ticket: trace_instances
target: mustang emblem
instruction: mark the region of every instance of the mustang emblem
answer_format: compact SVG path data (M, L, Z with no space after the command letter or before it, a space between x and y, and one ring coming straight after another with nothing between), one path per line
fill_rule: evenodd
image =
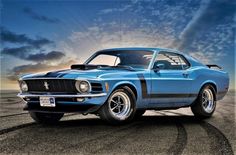
M49 85L45 80L44 85L45 89L48 90L49 89Z

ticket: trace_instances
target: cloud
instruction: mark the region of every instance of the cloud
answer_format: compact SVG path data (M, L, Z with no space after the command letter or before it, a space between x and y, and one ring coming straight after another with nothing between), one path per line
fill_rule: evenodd
M42 53L32 54L29 55L24 59L37 62L47 61L51 61L58 60L64 57L65 55L64 53L57 51L51 51L51 52L44 54L46 53Z
M209 51L207 52L196 51L194 52L189 52L189 53L192 57L196 58L202 62L202 63L207 64L213 64L211 63L216 62L221 59L221 57L225 56L225 53L218 53Z
M22 45L19 47L15 46L15 45L9 48L10 47L5 47L1 50L0 54L12 56L20 59L30 61L35 63L17 66L9 70L7 78L11 80L16 80L18 79L18 75L21 74L29 72L34 72L32 73L51 70L68 67L69 69L69 65L75 62L75 60L67 56L62 52L53 50L53 51L48 52L44 52L45 50L41 48L54 42L49 40L45 38L39 37L37 39L33 39L29 37L24 34L17 34L8 30L4 28L1 28L1 34L2 42L17 44Z
M7 47L2 50L1 53L1 54L8 55L22 59L25 59L29 53L33 51L35 48L36 47L30 46L21 46L23 47L9 48Z
M233 16L235 12L235 3L230 0L202 0L201 3L200 7L196 14L183 30L179 37L178 46L179 49L185 49L191 45L191 44L196 37L196 35L206 32L207 33L210 28L215 26L219 24L226 19L230 17L233 18Z
M3 42L18 43L28 43L32 41L33 40L29 38L24 34L17 34L10 31L2 27L1 28L1 39Z
M76 63L77 61L73 59L69 59L69 60L54 64L42 63L29 64L17 66L7 72L10 73L7 76L8 79L14 81L18 80L19 76L22 74L30 73L45 72L52 70L64 69L68 68L69 69L71 65Z
M109 9L104 9L100 11L100 14L105 14L110 13L114 11L114 9L108 8Z
M20 59L34 61L38 62L39 61L43 61L54 60L62 58L64 56L65 56L62 52L54 51L47 53L46 54L41 52L43 47L46 45L49 45L54 43L54 42L48 39L40 37L37 37L37 39L33 39L29 37L24 34L17 34L8 30L4 28L1 28L1 38L3 43L8 43L19 44L22 46L18 47L14 47L14 46L10 48L8 47L3 48L0 53L4 55L9 55Z
M191 19L194 14L197 7L196 2L189 1L185 2L177 1L179 2L165 1L146 0L144 1L136 1L126 2L122 3L121 8L119 7L109 8L102 10L102 12L114 16L116 12L119 16L116 18L122 18L120 23L116 23L116 25L112 29L116 31L120 31L120 35L125 35L128 33L137 32L142 35L126 36L125 37L121 36L120 38L129 38L136 41L135 42L140 44L133 46L139 46L144 44L148 45L157 46L176 48L176 46L171 46L171 42L175 40L178 35L179 31L181 31L188 22L188 19ZM109 29L108 25L103 24L107 22L107 16L105 17L101 16L101 22L104 26L98 25L99 28L105 30ZM145 41L145 39L141 37L144 36L149 39ZM119 9L126 8L124 12ZM124 44L122 39L120 44ZM125 17L127 13L129 16ZM110 33L113 35L113 32ZM123 24L127 26L123 26Z
M19 44L28 44L34 46L36 48L38 48L42 46L51 44L54 42L45 38L39 37L35 39L33 39L29 37L25 34L17 34L6 29L2 27L0 28L1 32L1 41L4 42Z
M9 48L4 48L1 52L1 54L8 55L18 58L22 59L23 60L27 60L35 62L46 61L53 61L58 60L64 57L65 55L64 53L57 51L53 51L46 53L41 53L43 52L38 53L30 54L33 53L35 48L32 46L21 46L23 47Z
M41 48L39 47L46 45L51 44L54 42L45 38L39 37L35 40L33 40L30 42L28 43L30 44L36 48Z
M100 49L106 48L123 47L130 47L134 46L151 47L165 46L169 44L174 39L169 36L165 36L160 33L157 36L156 31L153 31L148 28L135 28L131 30L119 29L114 30L113 32L105 31L101 28L97 27L95 29L93 25L92 27L88 27L86 31L83 31L73 32L69 38L71 42L68 43L70 47L74 48L74 51L78 51L75 49L83 49L84 52L87 56L89 52L90 53ZM111 28L106 26L108 25L112 26L117 26L108 24L104 27ZM126 25L121 26L126 28ZM90 46L92 42L93 46Z
M61 21L57 18L53 18L47 17L43 15L41 15L35 12L30 8L24 8L23 11L25 14L29 15L32 19L40 21L47 23L58 23Z
M133 6L129 4L125 4L127 5L123 5L118 8L110 8L104 9L99 12L99 14L107 14L117 12L123 12L127 10Z
M191 1L191 0L184 2L180 1L176 2L168 1L157 1L153 0L148 2L144 1L127 2L128 8L124 7L125 2L119 7L108 8L100 11L98 14L99 15L99 20L94 20L94 23L82 31L73 31L69 38L71 42L67 42L67 46L73 49L72 51L76 52L83 48L83 52L79 55L84 58L89 54L92 54L93 51L99 50L104 48L140 46L145 47L165 47L174 48L190 54L206 62L215 62L215 63L223 58L231 51L234 31L234 27L232 23L231 16L233 13L235 4L227 0L213 0ZM110 15L123 19L106 18ZM125 8L123 13L120 9ZM102 15L106 13L106 17ZM130 16L126 16L127 13ZM122 22L116 22L120 20Z

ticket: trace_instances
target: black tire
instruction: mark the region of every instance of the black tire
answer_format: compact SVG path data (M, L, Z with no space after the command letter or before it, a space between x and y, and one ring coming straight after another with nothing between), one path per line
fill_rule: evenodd
M64 113L46 113L36 112L32 112L30 111L29 113L32 119L33 118L37 123L44 124L55 124L63 117Z
M216 92L213 86L209 84L208 84L204 86L203 86L198 95L198 97L191 107L191 109L194 115L195 116L199 118L208 118L212 116L215 110L216 106ZM212 108L209 108L212 110L207 111L204 105L204 101L203 97L204 93L207 89L207 92L209 89L212 93L213 97ZM208 103L209 105L209 102Z
M136 110L135 116L134 114L135 119L137 119L143 116L143 115L146 111L147 110L143 110L139 109L141 110Z
M125 123L131 121L134 117L136 110L136 99L134 94L130 88L126 86L119 88L113 91L104 105L100 108L98 112L101 119L104 120L109 123L115 125ZM116 94L118 94L121 93L127 97L126 99L129 99L129 109L127 110L127 114L124 116L117 116L120 114L115 115L113 111L110 109L112 109L111 106L112 102L111 101ZM120 111L124 110L124 106L123 109ZM114 104L118 105L117 103Z

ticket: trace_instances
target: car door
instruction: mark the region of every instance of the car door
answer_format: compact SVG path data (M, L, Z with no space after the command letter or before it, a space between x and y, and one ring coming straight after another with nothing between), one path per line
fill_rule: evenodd
M154 60L154 67L150 72L152 81L151 88L150 100L150 104L154 106L167 107L174 107L183 106L185 105L190 94L189 93L190 88L191 84L191 80L189 79L188 70L190 66L189 62L181 55L176 53L168 52L166 52L162 51L164 52L159 52Z

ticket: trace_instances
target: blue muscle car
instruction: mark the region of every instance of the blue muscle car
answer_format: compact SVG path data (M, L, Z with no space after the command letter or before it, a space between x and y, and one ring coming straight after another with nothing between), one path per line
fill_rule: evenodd
M102 119L115 124L129 121L136 117L140 117L146 110L175 109L183 107L191 107L192 111L194 115L202 118L210 117L216 109L216 101L222 99L228 91L229 83L229 75L217 65L205 65L192 57L174 50L162 48L117 48L102 50L97 52L93 55L83 64L76 64L71 66L71 69L50 72L43 74L31 74L23 76L19 80L21 91L18 95L27 103L24 109L29 111L32 118L39 123L54 123L58 121L63 117L64 113L71 112L79 112L83 114L93 113L100 116Z

